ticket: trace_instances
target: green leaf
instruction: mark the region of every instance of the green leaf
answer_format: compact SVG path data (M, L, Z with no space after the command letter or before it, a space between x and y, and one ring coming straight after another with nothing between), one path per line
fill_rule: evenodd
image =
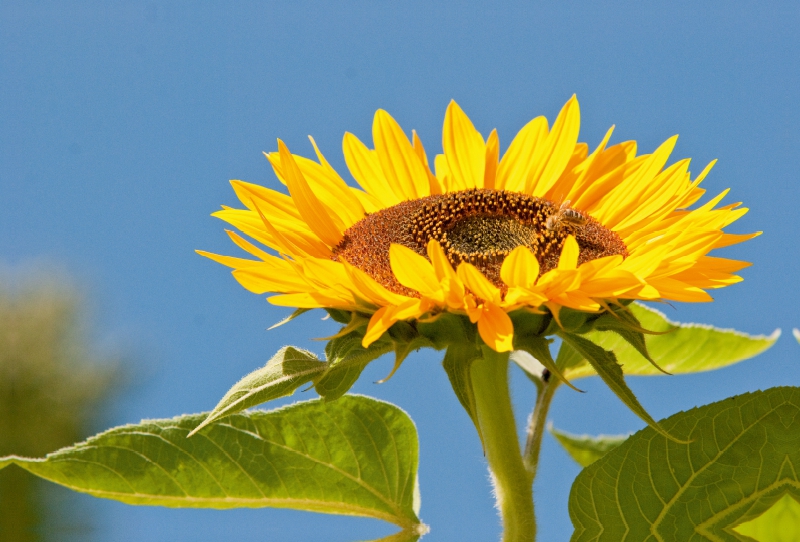
M659 423L670 433L691 442L683 444L666 439L651 428L641 430L580 473L573 484L569 501L570 514L575 530L571 541L621 541L660 540L693 541L752 540L734 531L736 526L750 521L768 510L786 494L800 499L800 387L783 387L740 395L674 415Z
M342 324L346 324L350 322L353 317L354 313L338 309L327 308L324 309L333 320L337 322Z
M462 406L466 411L475 426L479 436L482 441L482 433L478 422L475 398L472 383L471 368L473 362L483 356L481 350L473 344L467 343L463 344L453 343L447 349L443 362L443 366L448 376L453 390Z
M423 530L417 517L419 502L417 483L418 443L416 430L410 418L394 405L363 396L346 396L331 404L315 399L275 410L235 414L188 440L188 432L206 417L204 413L113 428L77 445L49 454L45 459L3 458L0 467L12 462L40 477L81 492L130 504L204 508L275 507L378 518L417 533Z
M630 435L601 435L597 436L583 435L575 435L555 429L551 422L547 428L550 433L561 445L574 460L583 467L586 467L598 460L608 452L616 448L624 442Z
M640 323L630 309L623 307L624 308L613 313L606 312L594 321L594 328L600 331L611 331L615 333L624 340L631 346L643 357L662 373L670 374L658 365L651 357L648 350L643 330ZM675 328L671 328L671 332Z
M443 312L425 321L418 321L417 326L418 333L427 338L436 350L441 350L452 344L456 344L470 342L474 341L475 326L471 324L466 316L447 312Z
M735 532L749 537L760 542L795 542L800 539L800 503L787 493L770 508L759 517L734 527Z
M287 346L278 351L263 367L245 376L230 389L202 423L190 433L190 436L210 424L224 417L268 401L291 394L299 387L313 380L325 370L327 365L310 352Z
M572 374L572 372L567 370L582 364L587 364L582 356L566 343L563 341L559 349L556 358L556 365L568 374ZM596 374L594 371L590 374Z
M521 350L526 352L533 357L553 374L575 391L582 392L582 391L569 382L552 358L549 346L550 340L537 335L523 335L515 333L513 341L515 350ZM518 364L517 357L512 357ZM527 371L526 367L520 365L523 369Z
M631 411L638 416L650 426L668 438L674 438L661 427L657 423L642 406L625 382L622 370L613 352L607 351L581 336L565 332L558 333L562 340L591 364L596 373L601 377L606 384Z
M659 335L649 335L645 337L647 348L652 358L665 370L672 374L681 374L714 370L758 355L773 345L780 335L780 329L769 335L750 335L732 330L716 328L701 324L684 324L670 321L660 312L634 302L629 307L644 329L659 332L667 331L674 326L674 331ZM624 339L615 333L594 331L586 334L586 338L606 349L614 352L626 375L657 375L661 373ZM590 364L584 361L565 371L565 376L571 379L595 375Z
M417 336L412 339L407 341L395 341L394 344L395 362L392 369L388 375L376 383L384 383L390 379L400 367L408 355L412 352L424 347L432 347L433 345L430 340L423 336Z
M326 355L328 363L325 371L314 384L315 389L325 400L330 401L337 399L346 393L356 381L368 363L393 350L393 344L389 341L381 339L371 344L369 348L363 348L362 343L363 335L358 333L352 333L333 339L326 346Z

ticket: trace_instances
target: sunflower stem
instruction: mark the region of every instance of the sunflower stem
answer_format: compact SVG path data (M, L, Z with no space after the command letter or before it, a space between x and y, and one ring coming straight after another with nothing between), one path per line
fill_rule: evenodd
M494 484L498 508L500 512L504 531L502 542L534 542L536 530L533 502L532 478L523 461L510 396L508 378L509 353L500 353L483 346L483 357L474 361L471 368L471 377L476 405L477 420L482 434L485 454Z
M560 381L556 378L552 377L546 380L542 380L541 384L538 388L537 398L533 412L530 418L527 430L527 437L524 455L524 460L525 466L530 474L532 484L535 479L537 470L542 438L544 433L547 414L554 395Z

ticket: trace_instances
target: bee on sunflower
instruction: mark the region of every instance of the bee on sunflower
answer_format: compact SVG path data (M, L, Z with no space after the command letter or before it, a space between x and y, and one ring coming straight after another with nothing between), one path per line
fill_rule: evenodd
M639 321L627 307L633 300L699 302L711 301L708 291L741 281L735 273L750 264L708 255L711 251L748 240L758 234L728 234L723 229L748 211L737 203L719 206L727 191L692 209L706 191L699 186L714 162L692 180L687 159L666 165L678 137L669 138L651 154L639 154L634 140L609 146L613 126L594 150L579 141L580 108L574 95L564 106L551 128L544 116L533 119L520 130L501 157L499 135L493 130L485 140L456 102L450 102L445 115L441 153L431 162L416 131L409 137L386 111L378 110L373 120L373 150L348 132L343 139L344 159L359 188L350 185L333 169L311 138L317 161L294 154L279 139L277 152L265 154L288 194L241 181L231 182L245 209L224 208L214 214L270 250L264 250L233 231L227 233L252 259L198 252L233 269L233 275L246 289L258 294L271 293L270 303L297 309L292 317L310 309L323 308L344 327L326 346L327 368L311 379L320 395L333 400L347 391L368 362L393 349L397 358L392 374L411 350L427 346L447 350L443 361L455 393L478 429L491 471L508 540L525 540L533 522L531 488L542 427L531 427L524 457L520 450L508 392L507 370L510 351L527 351L563 383L565 364L585 359L621 399L646 422L663 433L627 387L614 355L582 336L593 329L615 331L651 362ZM572 355L550 355L551 337L559 337ZM546 377L540 381L540 396L549 402Z

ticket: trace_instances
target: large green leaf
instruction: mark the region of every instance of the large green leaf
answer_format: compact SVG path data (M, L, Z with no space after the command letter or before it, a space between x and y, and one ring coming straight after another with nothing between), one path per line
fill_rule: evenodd
M112 429L73 446L55 452L42 459L2 458L0 467L14 463L34 474L77 491L130 504L204 508L281 507L329 513L373 517L389 521L416 533L424 530L417 517L419 502L417 483L418 443L416 430L410 418L396 406L363 396L346 396L335 402L308 401L267 412L259 411L232 415L188 439L186 435L204 419L206 414L182 416L173 419L151 420Z
M736 532L733 528L763 514L786 494L800 499L800 388L782 387L742 395L680 413L659 423L672 434L693 442L682 444L664 438L650 428L643 429L580 473L573 484L569 501L569 510L575 529L572 541L705 541L752 540Z
M547 428L550 433L576 462L583 467L587 467L602 457L610 451L620 446L630 435L600 435L596 436L586 435L576 435L555 429L550 423Z
M644 329L656 332L668 332L662 334L645 336L647 350L655 362L666 371L672 374L692 373L713 370L756 356L773 345L780 335L780 329L769 335L750 335L736 331L716 328L701 324L671 322L660 312L634 302L629 307ZM607 350L614 352L626 375L657 375L662 373L648 361L625 339L618 334L610 331L593 331L583 336ZM565 377L572 379L596 374L590 365L584 361L566 370Z
M288 346L279 350L268 362L265 366L245 376L230 389L206 418L190 435L224 417L257 405L286 395L290 395L299 387L313 380L325 371L326 364L318 359L313 353Z
M734 528L737 533L748 536L759 542L797 542L800 538L800 504L787 493L762 515L754 519L739 525Z

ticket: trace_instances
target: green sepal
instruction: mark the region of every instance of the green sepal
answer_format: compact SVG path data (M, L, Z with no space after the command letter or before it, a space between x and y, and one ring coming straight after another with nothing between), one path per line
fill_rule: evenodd
M552 340L538 335L521 334L515 329L513 344L515 350L521 350L526 352L532 356L561 381L576 391L583 392L568 381L553 359L550 350L549 346Z
M289 346L282 348L262 367L245 376L230 389L207 416L188 436L191 436L207 426L225 417L274 399L293 394L297 388L319 377L326 369L326 364L318 359L313 353Z
M561 307L558 311L558 313L553 315L549 325L542 335L555 335L561 332L578 333L583 333L591 330L590 322L598 315L565 307Z
M561 339L591 364L597 373L615 394L638 416L656 431L672 441L684 443L664 430L646 411L626 383L622 370L613 352L608 351L580 336L566 332L559 332Z
M475 326L471 324L466 316L446 312L442 312L431 318L423 321L418 321L416 328L419 334L427 338L436 350L443 350L452 344L470 343L471 344L475 342Z
M350 320L334 335L327 337L320 338L314 340L323 340L328 341L346 336L347 335L354 332L359 332L362 338L366 332L366 329L369 322L369 318L356 312L350 313Z
M483 356L481 348L471 343L453 343L448 346L443 362L443 367L449 378L454 393L474 424L482 443L483 439L477 416L476 403L472 384L471 371L472 363Z
M556 364L559 368L561 370L566 372L569 369L582 363L585 359L580 354L567 343L562 341L562 343L556 357Z
M547 427L548 432L559 442L564 449L577 463L583 467L587 467L602 457L610 451L616 448L626 441L630 435L600 435L596 436L586 435L576 435L555 429L550 422Z
M338 337L328 342L325 349L328 362L325 372L314 382L314 387L318 394L328 402L339 398L349 390L361 374L367 364L393 349L393 344L384 337L372 343L367 349L362 346L363 333L354 332L344 336Z
M388 333L394 343L395 362L391 372L376 383L384 383L390 379L399 368L405 359L411 352L424 347L433 347L433 343L425 337L420 335L412 325L406 322L400 321L390 327Z
M671 374L659 366L653 359L649 353L646 344L644 334L641 330L641 324L632 312L628 310L622 310L612 313L606 312L596 319L593 323L594 329L601 331L612 331L618 335L634 348L657 369L665 374Z
M344 324L348 324L351 320L351 318L354 313L339 309L327 308L324 309L333 320L339 323Z
M292 312L291 314L268 328L268 331L274 329L287 323L301 315L311 310L307 308L299 308Z
M521 309L508 313L508 315L512 321L515 335L519 334L529 336L541 336L546 335L545 331L547 330L552 320L552 316L548 313L538 313L525 309Z

